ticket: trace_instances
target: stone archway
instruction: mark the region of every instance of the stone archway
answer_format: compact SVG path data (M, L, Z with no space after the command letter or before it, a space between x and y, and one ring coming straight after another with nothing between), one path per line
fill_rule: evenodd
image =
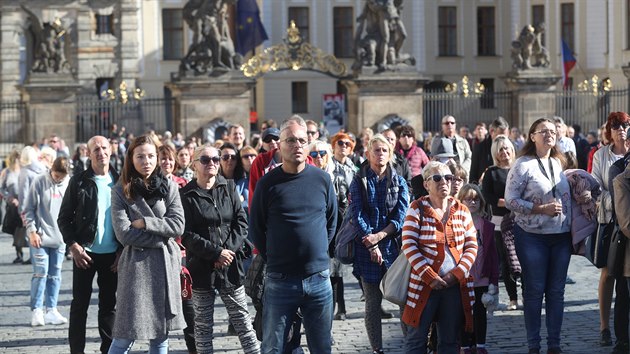
M229 127L233 124L221 118L215 118L207 124L202 128L202 135L203 141L212 144L217 140L221 139L221 138L225 132L229 132Z
M387 115L383 118L373 125L372 129L376 132L381 132L387 129L394 129L399 126L404 125L410 125L410 120L400 117L397 113L393 113Z

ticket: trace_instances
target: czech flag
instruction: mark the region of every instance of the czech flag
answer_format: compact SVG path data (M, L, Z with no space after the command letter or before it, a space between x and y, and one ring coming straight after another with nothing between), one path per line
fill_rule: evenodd
M268 38L267 34L260 18L260 11L256 2L256 0L239 0L237 4L236 16L237 32L236 51L244 56L250 51L254 49Z
M562 44L562 50L563 72L563 85L566 90L568 86L568 77L571 70L576 64L576 60L574 56L572 51L564 40L561 40Z

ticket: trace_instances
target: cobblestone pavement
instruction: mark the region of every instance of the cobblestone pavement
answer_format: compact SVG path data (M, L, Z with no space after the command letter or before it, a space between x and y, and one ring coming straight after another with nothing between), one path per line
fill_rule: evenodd
M11 237L0 233L0 353L33 353L42 354L65 353L69 351L67 340L68 324L56 326L50 325L34 328L30 326L29 292L32 266L10 264L15 256L11 243ZM598 345L599 322L598 318L597 289L599 272L583 258L574 256L568 273L577 283L566 287L564 324L562 334L562 345L565 353L611 353L611 347L603 348ZM334 321L333 328L335 342L333 353L371 353L362 320L364 303L359 301L360 293L357 283L351 276L346 285L346 298L348 314L346 321ZM496 311L489 320L488 331L488 348L491 353L527 353L524 324L521 310L513 311ZM227 316L223 305L218 299L215 323L215 352L220 353L242 353L237 337L227 335ZM383 320L384 349L386 353L402 353L403 338L399 326L399 315L395 305L384 302L384 308L397 314L394 319ZM97 296L95 291L89 313L87 327L87 342L86 353L98 353L99 338L96 326ZM71 261L65 261L58 309L64 316L68 316L71 298ZM187 353L181 330L170 334L170 348L172 353ZM137 341L132 352L147 352L148 346L146 341ZM503 286L500 295L502 305L508 302ZM543 318L543 348L546 335ZM303 349L308 353L304 336Z

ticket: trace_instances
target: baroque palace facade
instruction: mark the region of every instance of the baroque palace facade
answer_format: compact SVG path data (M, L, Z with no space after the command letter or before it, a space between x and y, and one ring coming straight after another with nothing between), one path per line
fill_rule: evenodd
M561 37L573 51L578 64L570 73L570 86L577 88L577 83L596 75L600 78L609 78L614 88L626 88L629 83L621 68L630 62L630 0L403 0L400 12L407 34L402 51L414 57L417 71L427 79L427 87L439 88L468 76L472 81L484 84L487 90L500 91L506 89L504 78L512 69L511 47L524 25L546 23L543 42L549 54L550 68L557 77L562 75ZM193 36L182 17L182 10L187 1L181 0L3 0L0 4L0 91L3 102L21 99L19 87L28 76L29 69L33 64L29 57L34 41L30 27L29 11L43 24L59 20L69 41L63 50L83 93L97 95L103 87L117 87L123 80L131 87L143 87L148 97L170 95L165 85L178 70L180 60L186 53ZM261 13L261 19L269 38L255 52L259 53L265 48L282 42L292 19L305 39L325 52L333 54L350 68L354 60L354 39L357 22L366 0L257 0ZM338 79L308 71L282 71L269 73L258 79L251 106L257 110L259 119L283 119L294 112L315 120L322 120L322 97L326 94L344 93L345 89Z

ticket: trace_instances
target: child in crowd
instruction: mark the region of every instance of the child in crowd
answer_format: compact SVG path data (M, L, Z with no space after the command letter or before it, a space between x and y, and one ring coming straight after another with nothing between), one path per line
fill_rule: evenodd
M487 319L487 309L481 297L486 293L495 297L498 293L498 255L495 247L494 236L495 225L490 220L492 216L491 207L485 200L478 185L472 184L465 184L456 197L470 210L477 233L477 242L478 246L477 257L470 272L474 280L475 301L473 308L474 333L464 333L462 339L462 354L473 354L472 346L476 348L475 354L487 354L486 343Z

